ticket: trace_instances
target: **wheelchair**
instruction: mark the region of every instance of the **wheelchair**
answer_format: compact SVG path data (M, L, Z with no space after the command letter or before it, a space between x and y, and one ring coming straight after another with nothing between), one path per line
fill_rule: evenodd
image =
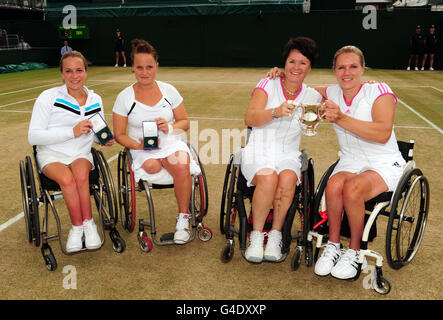
M67 252L64 244L61 223L59 215L54 204L55 200L64 199L59 185L54 181L45 176L40 170L36 170L39 183L39 189L40 195L38 195L34 174L33 164L30 156L26 156L25 161L21 160L19 164L23 207L27 239L29 243L33 243L37 247L41 247L41 252L46 266L49 271L54 271L57 267L57 262L49 241L58 239L63 253L68 255L73 254ZM102 245L105 241L104 230L109 230L109 235L112 242L114 251L121 254L126 248L125 242L121 237L116 229L118 208L112 176L108 164L101 151L92 148L92 152L95 168L90 172L89 179L90 193L94 198L100 220ZM57 228L57 234L49 234L48 228L49 220L49 206L51 207ZM39 205L44 203L45 209L45 213L41 226L40 224ZM33 154L34 162L37 169L36 155L37 153L36 146L33 146ZM86 250L84 243L82 250Z
M388 220L386 232L385 249L386 258L390 267L394 269L399 269L411 262L418 250L422 241L427 221L430 193L428 181L420 169L416 167L413 157L414 140L408 142L398 141L400 152L407 163L402 176L393 192L385 192L370 200L365 203L365 224L361 244L357 276L350 280L355 280L359 278L364 257L368 256L376 259L375 276L372 286L375 291L381 294L388 294L391 289L391 284L382 274L383 258L381 254L368 249L368 244L377 236L376 219L379 215L387 216ZM322 177L315 192L313 211L312 229L308 234L308 242L312 243L313 239L316 238L316 248L313 261L317 261L319 251L328 234L327 217L327 211L324 193L328 180L339 160L329 167ZM345 213L341 229L341 236L351 237Z
M242 151L241 149L236 153L231 155L225 173L222 194L220 213L220 232L226 236L226 245L222 248L221 255L221 261L225 263L229 262L233 259L235 244L235 235L238 236L240 250L244 259L247 246L247 240L252 229L252 206L249 211L249 216L244 202L248 199L251 206L255 186L248 187L244 176L241 171L241 157ZM312 159L308 159L308 155L306 150L302 150L301 155L301 183L297 185L293 200L286 216L282 231L282 258L276 262L282 262L287 258L292 240L296 239L297 243L291 265L293 269L297 269L304 254L306 263L312 265L312 249L307 240L310 222L309 213L311 207L313 203L314 187L314 167ZM296 212L300 213L301 229L293 234L292 227ZM271 208L269 213L263 230L265 233L271 229L273 212Z
M118 162L118 197L121 219L123 227L129 232L133 232L136 225L136 191L145 192L147 198L149 215L147 220L139 218L138 222L139 228L137 236L140 248L144 252L150 252L155 244L161 246L175 244L173 239L174 232L165 233L157 240L157 229L155 221L155 216L154 203L151 191L153 189L166 189L174 188L172 177L163 167L160 172L160 176L149 175L153 178L150 182L146 176L137 176L132 167L132 158L128 148L126 148L119 153ZM199 168L193 172L191 171L192 184L191 199L189 207L190 217L190 224L192 228L191 237L186 243L193 241L197 235L200 240L205 242L210 240L213 234L211 229L203 224L203 219L206 215L208 210L208 188L204 168L194 147L187 142L188 147L194 160ZM145 229L150 228L151 239Z

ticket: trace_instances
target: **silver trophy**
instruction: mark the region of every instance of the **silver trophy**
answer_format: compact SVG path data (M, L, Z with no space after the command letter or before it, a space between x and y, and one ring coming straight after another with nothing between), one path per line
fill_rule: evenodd
M295 107L294 111L301 108L301 114L299 120L306 126L302 133L307 136L315 136L317 133L315 129L317 125L323 117L324 107L324 103L303 103L297 104L292 101L294 100L288 100L288 104L293 104Z

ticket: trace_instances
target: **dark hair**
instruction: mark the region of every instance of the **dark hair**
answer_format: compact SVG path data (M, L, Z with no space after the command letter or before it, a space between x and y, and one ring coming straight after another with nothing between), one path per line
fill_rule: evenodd
M144 40L140 39L134 39L131 41L132 49L131 54L131 58L134 62L134 55L140 53L144 53L151 54L154 58L155 61L158 62L158 54L155 48L148 42Z
M283 50L283 61L285 64L289 55L292 50L298 50L302 54L309 59L312 67L316 63L318 56L318 51L317 46L315 41L307 37L298 37L294 38L290 38L286 44Z

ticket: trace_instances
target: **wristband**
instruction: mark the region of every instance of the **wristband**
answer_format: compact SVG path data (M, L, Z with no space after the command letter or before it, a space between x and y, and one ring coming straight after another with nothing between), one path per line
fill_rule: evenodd
M168 134L172 134L173 130L173 128L172 124L168 123Z
M276 112L276 108L273 108L272 111L271 116L272 114L272 119L276 119L277 117L275 113Z

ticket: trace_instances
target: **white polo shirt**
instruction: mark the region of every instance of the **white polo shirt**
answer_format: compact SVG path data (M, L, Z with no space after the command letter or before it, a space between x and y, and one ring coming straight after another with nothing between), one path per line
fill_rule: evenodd
M336 132L341 151L339 153L340 159L344 156L358 160L362 160L370 162L377 162L391 159L395 161L402 158L401 154L399 151L395 134L393 129L389 139L385 144L369 141L362 138L344 129L335 123L334 128ZM395 99L395 103L397 103L397 98L390 88L386 83L379 83L371 84L364 82L359 91L349 103L345 99L342 90L339 85L332 85L327 87L326 93L327 99L334 101L340 108L341 112L351 117L364 121L372 121L372 108L375 100L384 95L392 95Z

